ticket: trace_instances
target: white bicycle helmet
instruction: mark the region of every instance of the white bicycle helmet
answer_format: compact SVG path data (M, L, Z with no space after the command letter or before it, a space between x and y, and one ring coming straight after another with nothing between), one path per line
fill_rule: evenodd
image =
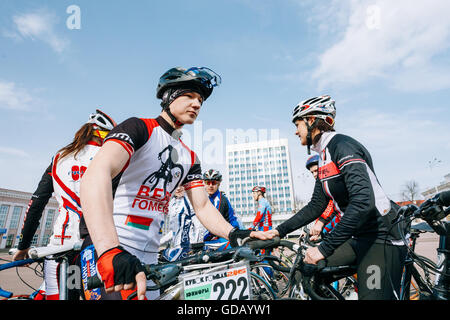
M307 153L311 155L310 148L313 142L312 139L312 131L318 123L318 119L323 119L330 127L334 127L336 112L335 101L331 99L330 95L324 95L305 100L299 103L294 109L292 117L292 121L295 125L295 121L303 119L304 120L308 130L307 137ZM310 117L315 117L315 121L310 125L306 119L306 118Z
M329 95L325 95L316 97L305 100L299 103L294 109L292 119L292 123L301 118L309 116L314 116L325 120L328 124L333 125L336 114L335 100L334 102Z
M89 123L94 124L103 129L110 131L117 125L115 121L110 117L103 112L97 108L96 113L94 113L89 116L89 120L86 122Z
M207 171L203 174L203 180L209 180L222 181L222 176L218 170L211 169Z

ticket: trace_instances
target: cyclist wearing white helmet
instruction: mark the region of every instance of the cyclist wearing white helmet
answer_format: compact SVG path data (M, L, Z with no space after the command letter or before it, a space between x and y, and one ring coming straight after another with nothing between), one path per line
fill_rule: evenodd
M53 193L58 201L59 209L54 218L53 231L48 246L59 246L68 242L72 243L80 241L79 223L82 212L80 201L80 182L83 175L94 156L100 148L106 135L116 124L114 120L100 110L96 110L96 112L90 115L88 120L76 133L72 143L63 148L54 156L50 165L43 175L36 190L33 194L28 207L24 224L20 237L19 248L12 259L19 260L26 258L34 235L38 227L44 209ZM53 260L45 260L44 275L45 300L59 300L59 293L57 271L59 264ZM69 299L79 300L78 290L69 290ZM75 255L70 263L75 264Z
M319 246L306 250L305 262L315 264L320 260L327 259L328 265L357 263L357 267L359 299L394 299L399 291L406 249L400 235L398 226L393 223L397 216L398 205L389 199L381 187L375 174L371 157L367 149L353 138L335 132L334 127L336 113L335 102L328 96L319 96L301 102L295 107L292 120L296 127L296 134L301 139L301 144L311 148L319 154L319 170L312 198L309 203L291 218L267 233L283 236L313 221L322 214L331 199L336 209L341 215L341 220L322 242ZM375 268L377 277L376 286L371 285Z
M210 232L224 238L233 240L250 235L233 228L221 215L209 200L203 184L201 166L196 154L187 147L180 139L182 127L195 121L205 100L211 95L214 87L219 85L221 80L220 76L208 68L193 67L189 69L173 68L163 74L158 83L156 95L161 101L162 111L156 119L139 118L133 117L123 122L110 132L103 146L92 162L84 177L81 188L81 199L84 211L84 217L89 235L85 242L92 241L98 254L97 267L108 294L121 292L121 296L116 294L109 297L116 299L127 297L137 286L137 295L138 299L153 298L159 293L153 291L146 292L146 279L141 263L157 263L157 255L164 217L168 212L168 206L171 194L179 185L183 186L199 220Z

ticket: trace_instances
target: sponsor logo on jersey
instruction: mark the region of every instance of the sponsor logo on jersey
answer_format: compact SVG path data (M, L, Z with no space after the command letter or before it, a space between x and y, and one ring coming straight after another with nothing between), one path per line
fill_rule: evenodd
M120 132L121 133L110 133L110 134L105 141L111 139L116 139L124 141L128 143L132 146L134 146L133 140L131 138L128 134Z
M161 161L161 165L159 169L153 172L143 181L142 185L148 185L151 187L150 191L152 191L158 186L162 186L165 195L167 191L171 193L177 188L184 173L184 169L182 165L178 163L179 158L177 150L171 145L169 145L161 151L158 155L158 159Z
M132 207L144 211L155 211L167 214L169 210L168 209L171 193L167 192L167 190L164 194L164 190L160 188L156 188L153 190L148 186L142 184L139 190L132 203Z

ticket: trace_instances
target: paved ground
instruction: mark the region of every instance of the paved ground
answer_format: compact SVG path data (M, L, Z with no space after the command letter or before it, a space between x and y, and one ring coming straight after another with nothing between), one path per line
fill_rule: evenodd
M0 287L5 290L11 291L17 294L28 294L34 291L26 285L20 280L19 276L33 288L38 288L43 280L37 274L36 276L35 268L39 269L35 263L29 267L24 267L16 268L0 271ZM416 252L421 255L425 256L436 262L437 258L436 250L439 238L433 233L424 233L419 239L416 246ZM7 251L0 251L0 259L11 260L11 256L8 255ZM0 264L7 263L3 260L0 260Z

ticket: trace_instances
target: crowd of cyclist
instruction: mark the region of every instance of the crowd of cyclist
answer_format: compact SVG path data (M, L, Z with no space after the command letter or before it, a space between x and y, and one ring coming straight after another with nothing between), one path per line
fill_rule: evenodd
M336 105L329 95L319 96L301 101L294 109L291 120L294 124L300 144L317 153L307 160L306 167L315 177L315 188L310 202L291 218L275 228L272 227L272 210L265 196L267 191L264 186L255 186L251 191L257 207L252 227L247 229L242 226L225 194L219 190L223 175L213 169L203 172L197 155L184 144L180 138L182 126L194 123L205 102L221 82L220 76L209 68L173 68L164 73L159 80L156 95L161 101L162 112L153 119L132 117L119 124L98 109L75 135L73 142L56 153L31 199L15 260L25 258L43 210L53 192L59 202L59 211L49 245L55 246L79 239L84 240L81 256L89 251L94 258L98 274L104 282L100 299L124 299L132 292L137 292L138 299L154 299L157 292L146 292L147 281L141 263L157 263L160 244L169 244L163 255L168 261L188 256L191 245L200 242L219 242L223 248L237 245L239 241L247 237L265 240L278 236L282 238L291 232L315 221L311 231L312 238L322 235L321 245L306 250L305 263L315 264L326 258L328 265L357 264L357 270L359 299L393 299L399 289L406 248L392 224L397 215L398 206L387 197L377 179L371 157L367 149L354 138L335 132ZM57 265L46 265L45 280L46 299L58 299ZM377 265L381 272L380 286L375 289L366 285L369 276L368 267ZM164 217L169 214L170 232L161 240ZM80 263L79 256L73 256L73 263Z

